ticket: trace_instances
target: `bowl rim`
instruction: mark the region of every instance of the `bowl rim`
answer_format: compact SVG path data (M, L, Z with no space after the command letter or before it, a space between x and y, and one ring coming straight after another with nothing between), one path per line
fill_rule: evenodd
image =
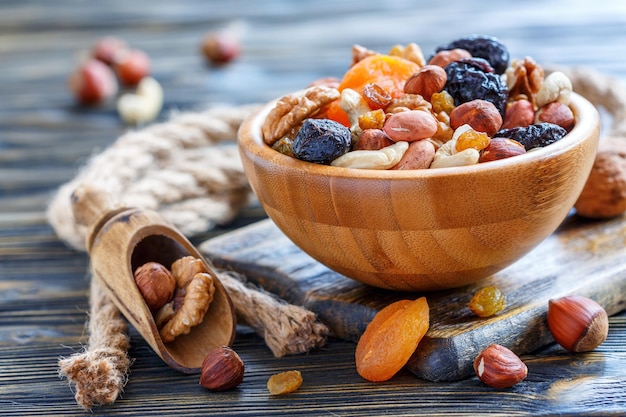
M306 171L308 175L319 175L333 177L342 177L372 179L392 179L441 178L477 174L486 171L505 170L510 167L526 163L531 164L551 158L569 151L592 136L593 131L599 128L599 113L593 104L579 94L572 92L569 106L573 111L576 122L574 128L558 141L542 148L509 158L465 166L430 169L395 170L358 169L319 164L300 160L276 151L263 142L261 130L262 124L270 110L274 107L278 99L270 101L245 121L238 133L238 145L242 148L268 163L279 165L286 169L294 169ZM292 94L301 94L296 92Z

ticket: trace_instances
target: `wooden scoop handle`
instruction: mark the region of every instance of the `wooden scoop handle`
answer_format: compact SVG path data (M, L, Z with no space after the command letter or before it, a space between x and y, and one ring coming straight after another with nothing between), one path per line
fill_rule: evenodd
M116 205L112 196L106 191L90 185L83 184L78 186L71 195L72 208L75 220L79 224L86 226L90 226L100 217L106 212L114 209Z

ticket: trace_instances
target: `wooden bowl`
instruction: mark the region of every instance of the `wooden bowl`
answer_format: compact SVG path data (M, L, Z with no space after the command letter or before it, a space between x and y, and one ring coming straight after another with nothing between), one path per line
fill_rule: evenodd
M381 288L410 291L423 291L464 286L494 274L520 259L554 231L570 211L585 183L594 161L599 137L600 122L597 110L583 97L573 94L571 106L576 118L576 127L561 140L541 149L507 159L470 166L420 170L358 170L308 163L282 154L263 144L261 126L274 101L244 122L239 132L238 143L244 169L253 190L267 214L294 243L319 262L352 279Z

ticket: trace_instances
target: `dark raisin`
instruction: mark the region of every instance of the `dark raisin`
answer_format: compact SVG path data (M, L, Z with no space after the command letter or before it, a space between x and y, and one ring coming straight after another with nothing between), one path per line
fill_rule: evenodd
M477 99L489 101L496 106L503 118L504 118L508 96L508 90L506 84L498 74L489 72L484 72L479 64L474 60L464 61L459 61L453 62L446 66L447 81L444 88L453 98L456 106Z
M294 157L301 160L322 164L328 164L338 157L349 151L351 143L351 133L349 129L341 124L332 120L326 119L306 119L293 141L292 148Z
M503 74L508 66L510 57L508 50L505 45L494 37L479 35L469 35L456 40L444 46L439 46L434 53L444 50L451 50L457 48L467 50L474 57L478 57L487 60L498 74Z
M527 151L534 148L544 147L553 143L561 139L567 134L566 130L559 126L551 123L541 123L539 124L535 124L524 127L519 127L508 129L503 129L497 132L493 137L502 137L512 139L521 143Z
M495 71L491 65L486 59L473 57L471 58L463 58L456 61L456 62L468 65L472 67L483 71L487 73L494 73Z

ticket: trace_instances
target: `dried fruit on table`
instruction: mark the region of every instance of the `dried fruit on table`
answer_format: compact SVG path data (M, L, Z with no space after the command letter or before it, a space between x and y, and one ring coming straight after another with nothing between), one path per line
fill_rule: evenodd
M491 316L503 310L506 306L506 298L498 288L494 286L487 286L477 291L471 299L468 305L469 309L476 315L483 318Z
M364 58L348 69L344 75L339 86L338 90L342 91L347 88L353 89L361 94L366 85L371 84L375 84L389 94L392 98L397 98L403 95L405 82L411 75L419 71L420 65L401 57L379 54ZM331 119L339 122L346 126L350 126L347 114L341 107L338 99L329 105L326 116Z
M301 386L303 379L300 371L296 370L291 370L272 375L267 382L267 387L271 395L281 395L290 393L296 391Z
M379 311L368 326L358 342L355 354L357 372L364 378L370 381L385 381L394 376L407 362L415 350L428 329L429 325L429 308L425 296L414 300L401 300L393 303Z

